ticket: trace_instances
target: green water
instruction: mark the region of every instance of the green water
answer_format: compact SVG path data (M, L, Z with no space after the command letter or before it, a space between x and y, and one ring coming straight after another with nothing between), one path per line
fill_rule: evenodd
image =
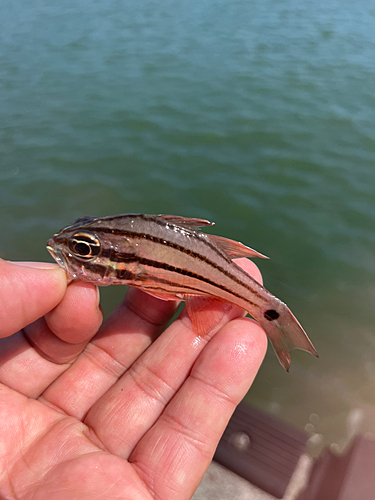
M1 229L0 256L7 259L49 260L44 243L57 230L81 215L105 215L129 212L166 213L207 218L216 222L214 233L240 240L272 258L259 263L267 288L289 304L319 351L320 359L295 351L290 375L283 372L271 350L248 397L252 403L315 435L314 452L324 443L335 443L342 448L357 421L360 431L375 433L375 333L373 313L375 298L375 96L375 9L369 1L225 0L105 1L2 0L0 7L0 215ZM102 290L104 308L108 312L124 293L120 286Z

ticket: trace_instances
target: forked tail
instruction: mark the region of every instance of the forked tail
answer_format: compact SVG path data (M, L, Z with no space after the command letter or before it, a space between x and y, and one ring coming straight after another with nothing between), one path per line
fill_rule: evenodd
M257 317L256 319L264 329L282 366L288 372L291 363L290 354L293 349L298 349L306 351L318 357L316 350L302 327L291 311L284 303L279 302L277 309L265 310L262 318Z

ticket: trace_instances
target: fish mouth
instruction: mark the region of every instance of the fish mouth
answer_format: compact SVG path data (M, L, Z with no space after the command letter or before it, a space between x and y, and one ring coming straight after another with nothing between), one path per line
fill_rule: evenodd
M66 262L65 261L62 253L58 248L54 247L54 243L52 239L49 239L47 243L47 249L51 255L60 266L61 267L65 270L67 270Z

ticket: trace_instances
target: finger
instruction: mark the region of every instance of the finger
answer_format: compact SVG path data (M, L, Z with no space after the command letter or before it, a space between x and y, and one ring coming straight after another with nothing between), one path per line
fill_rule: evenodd
M20 331L7 338L0 339L0 382L5 385L31 398L36 398L49 384L49 380L57 378L68 366L58 365L49 361L39 354L30 344L24 335L22 331Z
M68 287L65 295L58 307L46 314L45 319L51 331L62 340L71 344L77 344L82 342L86 342L96 334L100 327L103 317L101 309L99 306L100 297L98 288L92 284L83 282L73 282Z
M84 283L72 283L68 287L62 300L53 310L24 328L22 332L17 333L11 337L0 340L0 382L30 397L37 397L62 373L70 366L70 362L79 355L99 328L102 320L102 314L98 306L98 296L96 288L92 285Z
M60 304L43 318L24 328L24 334L32 346L45 358L59 364L68 363L77 357L85 347L88 342L96 333L99 329L102 321L102 312L99 306L99 297L97 288L92 284L81 282L73 282L68 287L65 295Z
M86 349L70 368L55 381L44 393L41 399L59 408L68 414L81 419L96 401L107 391L161 332L176 311L178 302L160 300L136 289L130 289L127 293L124 300L105 321L97 336L89 344Z
M113 385L88 413L85 422L95 433L108 450L123 457L127 458L139 440L155 422L188 375L192 366L214 332L198 338L191 325L191 321L186 321L186 317L183 312L181 317L177 320L149 347L145 353L136 360L128 371L117 383ZM219 328L232 319L242 316L244 311L235 306L228 307L228 303L223 303L221 312L217 310L211 312L218 315L220 319ZM241 264L251 270L252 266L246 258Z
M200 355L190 375L159 419L138 444L131 455L129 460L151 491L154 497L180 500L191 498L211 460L219 440L236 406L245 395L254 379L266 352L267 343L265 334L259 325L246 317L232 321L222 328Z
M0 259L0 337L6 337L16 332L53 309L63 299L67 284L65 271L55 264L27 262L25 263L13 263Z

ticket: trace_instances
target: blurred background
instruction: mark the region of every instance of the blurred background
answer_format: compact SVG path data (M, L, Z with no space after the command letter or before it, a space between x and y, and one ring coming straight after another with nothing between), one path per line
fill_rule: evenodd
M300 320L321 356L317 359L300 351L293 351L291 373L284 373L271 349L247 398L253 404L311 433L311 449L315 455L325 443L340 451L353 432L375 433L375 193L375 6L367 0L189 0L126 0L63 0L2 0L0 6L0 257L15 260L51 260L44 246L48 237L82 215L101 216L129 212L173 214L205 218L217 222L211 232L244 242L271 257L271 261L258 261L267 288L287 303ZM105 311L109 312L124 294L123 286L101 289Z

